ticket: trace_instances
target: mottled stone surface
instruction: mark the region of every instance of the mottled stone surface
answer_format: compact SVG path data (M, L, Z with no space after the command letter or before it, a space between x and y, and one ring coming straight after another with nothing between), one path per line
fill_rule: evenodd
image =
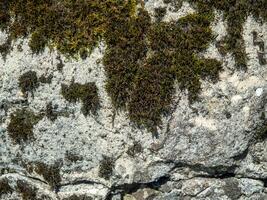
M1 195L0 199L24 199L17 187L17 180L21 180L37 191L37 199L101 199L116 199L133 200L164 199L168 200L179 199L252 199L267 199L267 135L257 138L267 116L267 65L260 65L257 55L258 47L253 45L252 31L256 31L263 41L267 41L267 24L259 24L250 16L245 23L243 36L245 40L247 54L249 59L247 71L235 70L233 57L229 54L222 58L213 42L202 56L209 58L215 58L223 62L224 71L220 73L220 80L215 84L202 81L202 90L199 101L189 105L186 92L176 91L172 113L163 119L163 125L157 138L147 131L132 126L124 111L115 113L105 89L105 72L101 61L105 47L104 43L100 44L86 60L71 60L48 50L39 55L33 55L27 44L28 40L19 40L14 43L12 52L7 56L6 60L0 59L0 180L7 179L10 186L15 192ZM100 108L97 115L84 116L81 110L82 102L72 103L65 100L61 94L61 84L69 84L73 81L82 84L94 82L99 90ZM34 140L17 144L10 138L7 128L10 122L12 113L21 108L29 109L36 114L43 114L42 118L33 128ZM24 95L19 86L19 77L30 70L36 72L38 78L52 76L51 83L42 83L31 93ZM55 187L51 187L46 177L33 169L38 161L49 166L59 163L60 168L59 172L60 178ZM172 21L195 11L185 2L178 11L170 6L163 21ZM216 41L225 35L225 24L219 11L213 24L213 31L218 35ZM144 5L151 15L155 14L153 9L164 5L162 1L150 0ZM47 105L51 102L57 117L52 121L46 114ZM0 44L6 40L5 33L0 33ZM105 167L103 159L111 158ZM58 71L58 64L64 64L63 69ZM101 171L107 172L107 176L101 175Z

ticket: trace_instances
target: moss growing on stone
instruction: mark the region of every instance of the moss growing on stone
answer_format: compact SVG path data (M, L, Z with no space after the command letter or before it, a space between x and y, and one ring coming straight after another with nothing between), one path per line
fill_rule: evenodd
M27 95L27 92L31 92L33 95L33 91L39 86L38 78L36 72L32 71L29 71L25 73L19 77L19 86L22 92L23 93Z
M91 1L85 0L76 0L78 1L66 0L55 1L49 0L42 0L38 1L34 0L28 0L26 4L24 0L11 0L7 1L2 1L0 5L2 8L0 14L0 20L3 29L8 29L9 34L14 38L30 36L30 40L29 45L35 54L42 51L46 45L57 48L61 52L68 55L75 55L80 54L84 57L85 48L89 53L97 44L106 30L106 26L110 22L110 18L114 15L122 13L127 5L132 5L134 1L112 0L95 0Z
M213 59L199 57L199 53L206 50L209 44L214 38L211 31L210 24L214 17L213 9L222 10L228 25L227 36L219 44L222 53L230 52L234 56L237 68L246 68L247 57L245 51L244 40L242 36L244 22L250 13L257 19L267 20L267 15L265 10L267 2L263 0L252 1L225 0L220 1L210 0L186 0L195 5L197 12L182 18L175 22L160 22L165 11L161 8L156 11L158 18L156 22L152 23L150 17L143 7L137 11L137 1L133 0L80 0L76 1L68 0L53 1L39 0L28 0L26 4L24 0L12 0L2 2L1 6L6 9L0 11L0 19L3 24L2 28L8 31L10 39L15 39L19 37L30 36L29 44L34 53L40 53L46 45L55 49L68 56L86 58L94 47L103 39L107 46L103 61L107 77L106 89L111 98L112 103L117 110L127 110L131 121L138 126L144 127L154 132L161 124L161 116L169 113L175 86L173 82L177 81L181 90L187 90L190 103L196 101L201 88L201 80L205 79L213 82L217 81L219 72L222 68L221 63ZM82 112L86 115L96 112L99 105L96 86L73 83L69 86L62 85L62 95L70 102L82 101L83 105ZM164 0L166 4L171 4L178 9L184 1ZM61 64L58 69L63 69Z
M108 180L112 174L114 166L114 160L112 158L105 156L104 156L102 160L100 161L99 170L99 174L98 172L99 177L101 177Z
M17 183L17 187L16 185L17 190L21 195L22 196L22 200L37 200L37 189L31 186L26 182L21 180L18 180Z
M258 21L266 21L267 19L266 9L267 5L267 1L263 0L258 0L254 1L248 0L223 0L219 1L213 0L188 0L188 1L196 4L199 11L205 14L206 13L211 11L211 9L215 9L223 11L225 20L227 21L227 35L222 42L225 49L229 52L234 56L237 68L246 69L247 63L247 56L245 50L244 40L242 35L243 31L243 26L246 19L250 14L254 16Z
M81 100L82 104L82 112L85 116L91 113L92 114L97 114L97 111L100 105L98 94L98 90L95 84L96 83L88 83L84 84L76 83L72 82L69 86L62 84L61 92L63 96L67 101L75 103L79 100Z
M46 106L46 114L47 118L51 120L51 121L55 121L57 119L58 115L54 110L52 103L53 102L49 102Z
M166 7L157 7L159 8L155 8L155 17L158 23L159 22L160 22L166 14L167 10L166 11Z
M78 195L74 194L69 197L63 198L63 200L93 200L93 198L89 196L83 195Z
M37 162L35 163L34 164L34 169L36 172L37 173L43 176L43 177L53 189L56 189L59 184L60 184L61 180L60 171L61 167L60 163L56 163L53 165L49 165L41 162Z
M7 128L9 135L14 142L19 144L33 139L34 137L33 132L33 128L36 123L41 119L41 116L35 115L32 111L25 109L19 109L12 113L11 115L11 119L9 124Z
M4 178L0 180L0 197L3 195L10 193L14 192L13 191L13 190L10 186L7 179L5 178Z
M11 52L12 48L12 41L11 37L8 37L4 43L0 45L0 53L2 56L5 61L7 55Z
M200 79L206 79L216 81L220 70L222 69L221 63L213 59L198 58L197 54L207 48L208 44L212 41L213 37L210 27L210 22L207 16L199 14L192 14L182 18L177 22L168 23L162 22L152 24L147 12L143 10L139 10L138 16L134 18L126 19L115 21L113 29L117 31L115 36L110 35L111 39L108 39L108 51L104 57L104 65L108 77L106 89L111 96L112 101L116 108L126 108L129 112L129 118L139 126L143 125L151 131L156 131L156 127L161 124L161 118L162 114L167 114L172 102L172 96L174 89L174 81L178 80L181 89L188 90L190 103L195 101L201 88ZM115 42L113 38L118 39Z

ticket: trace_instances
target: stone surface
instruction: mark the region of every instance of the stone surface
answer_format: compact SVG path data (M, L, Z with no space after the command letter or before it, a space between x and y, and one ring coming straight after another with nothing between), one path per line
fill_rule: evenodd
M234 70L234 61L230 54L222 57L213 43L202 56L209 58L217 58L223 62L224 71L220 73L220 81L215 84L203 81L200 101L189 106L186 92L182 92L177 88L172 113L163 119L163 125L157 137L152 136L149 132L132 126L125 112L120 112L115 114L108 95L105 90L105 73L101 60L106 46L102 43L92 52L91 56L84 60L70 60L55 52L46 51L40 55L32 55L27 43L27 39L14 42L12 52L7 56L6 60L0 59L0 169L1 175L0 180L7 178L10 185L16 192L1 195L1 199L23 199L22 195L16 189L16 180L22 180L29 185L38 190L37 197L41 199L66 199L74 195L83 199L114 199L134 200L163 199L169 200L176 199L263 199L267 199L267 143L266 136L258 140L257 135L267 116L267 66L259 64L257 56L257 47L253 45L251 30L257 31L264 41L267 41L267 24L258 24L250 15L245 24L243 34L249 59L247 72ZM44 113L49 102L54 106L58 116L53 122L46 115L33 127L34 140L21 144L15 144L9 136L7 129L12 113L17 109L26 108L31 109L35 114ZM93 81L98 87L101 107L97 116L84 116L81 111L81 102L75 103L68 103L61 94L61 84L70 84L72 80L82 84ZM19 87L18 80L21 75L30 70L35 71L38 77L53 75L51 83L41 83L34 93L25 97ZM39 162L53 165L60 162L60 182L52 189L43 175L28 169L31 163ZM169 5L168 11L163 21L171 21L194 11L187 2L177 11ZM220 13L216 13L216 19L213 24L213 31L217 34L219 39L225 35L226 26ZM101 162L107 157L112 158L113 165L110 169L110 175L107 179L100 175ZM156 7L164 6L163 1L150 0L144 5L152 16ZM64 66L61 72L56 68L59 62L58 55L63 61ZM5 33L0 34L0 44L6 40ZM21 45L22 51L18 50L17 45Z

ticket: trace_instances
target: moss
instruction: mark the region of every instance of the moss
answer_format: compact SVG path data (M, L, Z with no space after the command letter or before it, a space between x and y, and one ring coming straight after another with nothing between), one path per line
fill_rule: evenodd
M5 60L7 55L11 52L12 48L12 40L9 36L4 43L0 45L0 54L1 54L3 59Z
M54 110L52 103L53 102L49 102L46 106L46 114L47 118L51 120L51 121L55 121L57 119L58 115Z
M78 161L82 160L84 159L80 156L70 151L67 151L65 155L65 157L68 161L76 163Z
M63 70L64 66L63 62L60 56L57 56L58 63L57 64L57 70L61 72Z
M11 0L0 3L5 10L0 11L0 19L3 23L2 28L7 31L11 40L21 37L30 36L29 45L34 53L40 53L46 46L58 50L67 56L86 58L100 41L104 40L107 46L103 61L107 78L106 89L116 110L127 110L130 120L137 126L146 128L154 133L160 125L162 116L168 114L171 104L176 80L181 90L187 90L190 104L198 99L201 88L201 80L205 79L215 83L218 79L218 73L222 70L221 63L213 59L205 59L199 56L201 52L205 51L214 38L211 31L210 24L214 18L214 10L221 10L228 25L226 37L216 45L223 54L229 52L234 56L237 69L246 69L247 58L245 50L244 40L242 36L244 22L250 13L258 20L266 21L266 0L252 0L224 0L220 1L210 0L186 0L195 6L197 12L182 18L175 22L166 23L161 21L165 11L164 7L155 10L158 21L152 23L149 15L144 9L144 4L142 0L141 8L137 10L137 1L133 0L95 0L91 1L83 0L74 1L70 0L51 1L39 0L28 0L26 4L24 0ZM90 113L95 114L99 105L96 87L90 83L83 85L73 82L70 86L62 85L62 95L70 102L81 100L83 105L82 111L86 116ZM179 9L184 1L164 0L164 3L169 4ZM59 60L58 69L62 70L63 62ZM259 57L263 64L264 59L260 53Z
M16 143L20 143L28 141L33 139L34 137L33 132L33 128L36 123L40 120L42 116L35 115L32 111L25 109L19 109L12 113L11 115L11 119L9 124L7 128L8 133L12 140Z
M112 158L105 156L104 156L100 163L99 170L99 174L98 172L99 177L101 177L108 180L112 174L114 166L114 160Z
M49 76L41 75L41 77L37 80L40 82L46 84L51 84L53 77L53 76L51 73Z
M85 195L78 195L74 194L69 197L63 198L63 200L93 200L93 198Z
M13 190L10 186L7 179L5 178L4 178L0 180L0 198L1 196L1 195L8 194L8 193L12 193L13 191Z
M69 86L62 84L61 92L63 96L67 101L75 103L79 100L81 100L82 104L82 112L85 116L91 113L95 115L97 114L97 111L100 105L98 94L98 90L95 84L96 83L91 83L81 84L72 82Z
M267 1L263 0L258 0L254 1L248 0L224 0L220 1L212 0L189 0L189 2L195 3L198 7L198 11L206 12L212 9L215 9L223 11L225 20L227 21L227 36L223 42L226 50L234 56L237 68L242 69L246 69L247 65L247 56L245 50L244 40L242 36L244 23L248 15L252 14L256 20L261 21L267 21L267 15L265 10L263 9L267 7Z
M155 17L158 23L159 22L160 22L166 14L167 10L166 11L166 7L157 7L159 8L155 8Z
M197 57L197 53L206 49L209 43L214 39L210 27L210 16L198 14L192 14L182 18L177 22L168 23L162 22L152 24L149 16L146 11L140 10L137 17L121 21L114 21L115 26L120 24L120 27L112 28L117 31L116 36L111 35L112 38L117 38L118 41L108 40L108 51L104 57L104 65L108 77L106 89L111 96L112 101L116 108L126 108L129 112L129 119L139 126L143 126L154 132L161 123L161 116L168 113L172 102L172 95L174 91L174 83L177 79L181 89L188 90L190 103L195 101L201 88L200 79L205 79L213 81L217 80L219 71L222 69L221 63L213 59L201 59Z
M19 77L19 87L20 87L22 92L27 95L28 92L31 92L33 96L33 90L34 92L39 85L38 78L36 72L32 71L29 71L25 73Z
M30 36L30 40L29 45L35 54L42 52L45 46L54 47L65 54L74 56L80 54L83 58L85 54L85 50L90 53L93 47L95 47L103 34L105 33L106 27L113 15L120 14L128 6L133 5L134 0L125 1L119 0L96 0L92 1L82 0L73 1L71 0L51 1L39 0L41 1L32 0L28 0L26 4L24 0L11 0L7 1L1 2L0 6L4 8L0 13L0 18L3 30L8 28L9 33L14 39L21 37Z
M133 157L137 154L141 153L143 150L142 145L138 142L134 142L134 144L128 148L130 149L127 150L127 154Z
M18 180L17 183L17 190L22 196L22 200L36 200L37 198L37 189L32 187L33 186L30 186L27 182L20 180Z
M61 182L61 178L60 174L61 164L59 162L54 164L55 165L49 165L41 162L37 162L35 163L34 164L34 169L36 172L37 173L43 176L43 177L53 189L56 189L60 183Z

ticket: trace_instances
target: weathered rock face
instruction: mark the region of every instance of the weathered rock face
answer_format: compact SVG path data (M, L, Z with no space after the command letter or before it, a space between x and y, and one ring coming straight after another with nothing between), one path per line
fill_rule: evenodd
M267 64L262 61L265 57L259 57L261 50L255 43L253 32L257 32L257 41L267 41L267 24L256 22L251 15L247 18L243 28L243 36L248 59L247 70L237 70L234 66L235 61L231 54L221 55L214 44L226 35L226 24L221 13L217 11L211 28L218 38L199 56L221 60L223 68L219 75L219 81L215 83L202 80L198 102L189 103L187 90L181 91L177 84L173 103L170 113L162 118L162 126L158 128L158 134L152 134L145 129L135 127L129 119L126 111L115 111L105 87L107 79L102 60L106 47L103 41L85 60L68 59L59 53L46 49L42 54L32 54L27 39L20 39L12 44L13 49L4 59L0 59L0 170L0 199L122 199L126 200L171 199L267 199L267 142L266 138L267 104ZM184 2L178 10L173 2L151 0L144 3L145 9L153 18L156 8L167 6L167 11L162 20L168 22L195 12L190 4ZM4 44L7 38L5 32L1 32L0 42ZM97 110L91 110L97 104ZM66 89L62 92L63 84Z

